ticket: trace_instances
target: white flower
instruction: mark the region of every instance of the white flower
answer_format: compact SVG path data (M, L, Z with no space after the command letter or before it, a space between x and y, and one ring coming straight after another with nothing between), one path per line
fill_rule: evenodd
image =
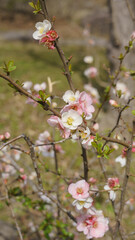
M86 208L87 209L91 207L93 202L93 200L90 196L89 198L77 200L74 200L72 204L74 206L76 206L77 210L81 210L82 208Z
M41 192L38 193L41 199L45 202L49 204L50 202L51 204L51 201L46 195Z
M75 102L79 99L79 95L80 95L79 91L77 91L74 93L73 91L69 90L67 90L63 96L63 100L67 103L71 103Z
M84 60L85 63L89 63L89 64L93 62L93 57L91 56L85 56L83 60Z
M85 84L84 87L84 89L90 93L92 97L96 99L98 101L100 97L100 96L97 89L91 86L93 85L90 84Z
M85 130L81 132L80 133L81 138L82 140L82 144L84 144L88 141L90 134L90 130L87 126L86 130Z
M33 84L31 81L25 81L27 82L23 82L23 88L29 91Z
M116 85L115 89L113 89L113 93L115 94L118 92L116 91L121 91L121 98L124 98L126 101L130 96L131 95L129 90L125 84L120 82L119 81Z
M33 33L33 38L36 40L40 40L42 37L42 35L49 31L51 28L51 23L47 20L42 21L44 22L40 22L36 23L35 27L38 29Z
M120 156L118 156L115 160L115 162L119 162L121 165L121 167L124 167L126 164L126 158L124 156L123 158L121 154Z
M45 90L46 88L46 83L44 82L40 84L35 84L34 86L34 90L38 92L41 90Z
M98 73L96 68L95 67L91 67L89 68L84 71L84 75L89 78L95 78L96 77Z
M29 180L34 180L35 179L37 175L36 176L36 172L33 171L29 176Z
M47 131L42 132L44 133L39 134L39 138L38 136L39 141L43 142L49 139L50 137L50 133Z
M72 110L67 111L69 112L64 112L62 115L62 120L63 126L69 129L73 130L77 129L78 126L82 124L82 120L83 122L81 115L80 117L79 113L74 110L70 109Z
M105 184L104 189L110 192L109 193L110 200L114 201L116 197L116 193L112 190L111 189L109 186L110 185L106 185Z

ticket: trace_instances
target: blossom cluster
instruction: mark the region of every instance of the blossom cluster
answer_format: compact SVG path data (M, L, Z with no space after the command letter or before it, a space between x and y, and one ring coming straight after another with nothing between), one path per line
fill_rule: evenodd
M48 119L48 123L53 127L57 127L59 129L60 133L60 134L63 138L67 138L72 137L73 140L78 140L80 139L82 143L85 148L89 148L90 145L91 147L91 143L93 140L93 136L90 135L90 130L87 126L87 120L89 120L92 118L92 114L95 110L93 105L92 104L92 100L91 96L84 91L80 93L79 91L74 92L70 90L67 90L63 96L63 99L66 104L62 109L60 113L61 113L61 117L56 116L52 116Z
M58 35L56 31L55 30L51 30L52 26L50 22L47 20L42 21L44 22L37 22L35 26L37 30L33 33L33 37L35 40L39 40L40 43L44 43L44 45L49 49L53 49L51 50L55 49L55 42L58 37Z
M89 184L84 180L81 180L75 183L71 183L68 188L68 191L72 196L75 200L73 202L73 206L76 206L77 210L81 211L81 213L77 218L77 229L79 232L83 232L86 235L87 239L98 238L103 237L106 231L108 231L108 223L109 223L108 219L104 217L102 211L99 211L94 208L94 203L93 199L90 194L91 193Z

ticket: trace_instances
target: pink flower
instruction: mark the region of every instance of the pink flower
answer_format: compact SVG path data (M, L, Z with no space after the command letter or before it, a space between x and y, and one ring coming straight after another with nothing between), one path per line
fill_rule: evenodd
M117 178L108 178L108 184L110 188L114 188L119 186L119 179Z
M135 39L135 30L131 35L131 37L130 37L133 42Z
M74 199L76 199L80 200L85 199L89 197L89 185L85 180L81 180L75 183L70 184L68 188L68 192L71 194Z
M91 67L89 68L84 71L84 75L89 78L95 78L96 77L98 73L97 74L97 69L95 67Z
M61 136L64 138L68 138L70 135L70 130L65 128L63 125L63 124L60 118L56 116L51 116L47 121L49 125L53 127L57 127L60 131Z
M118 103L114 100L112 99L110 99L109 102L111 106L115 107L119 107Z
M55 30L51 30L42 35L42 38L40 39L40 43L45 43L45 46L47 46L49 50L50 49L55 49L54 43L55 41L58 37L58 35L56 31Z
M79 232L83 232L86 236L87 234L87 239L98 238L103 237L106 231L108 231L108 219L103 217L102 211L97 211L96 209L93 211L88 211L88 214L82 215L77 218L77 229Z
M88 94L84 91L80 93L79 102L79 108L78 112L81 114L84 114L87 121L88 120L92 118L92 114L95 110L94 106L92 104L92 99L89 94Z
M132 151L134 154L135 152L135 142L133 142Z

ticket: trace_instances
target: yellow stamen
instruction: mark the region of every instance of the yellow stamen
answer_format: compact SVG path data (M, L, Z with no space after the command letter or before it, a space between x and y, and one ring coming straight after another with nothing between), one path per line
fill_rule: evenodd
M68 117L67 121L68 125L72 125L73 121L74 121L72 117Z

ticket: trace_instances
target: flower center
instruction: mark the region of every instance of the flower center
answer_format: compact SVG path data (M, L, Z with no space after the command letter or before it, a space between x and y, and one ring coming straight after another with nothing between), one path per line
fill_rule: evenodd
M83 189L81 188L77 188L77 192L78 194L82 194L83 193Z
M68 99L71 101L75 101L76 100L74 96L73 96Z
M85 201L79 201L80 206L81 205L84 205Z
M42 34L43 34L44 30L44 28L42 27L39 29L39 33Z
M67 121L68 125L72 125L73 121L74 121L72 117L68 117Z

